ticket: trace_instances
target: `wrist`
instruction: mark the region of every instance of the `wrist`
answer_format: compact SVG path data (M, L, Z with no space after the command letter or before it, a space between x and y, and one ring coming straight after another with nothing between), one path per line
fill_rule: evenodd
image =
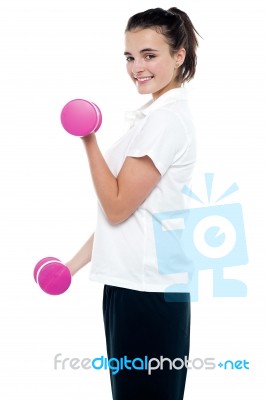
M90 144L94 142L95 144L96 140L96 136L94 132L86 136L81 137L82 140L84 144Z
M72 277L74 273L74 272L72 267L69 262L68 262L64 264L69 270L71 274Z

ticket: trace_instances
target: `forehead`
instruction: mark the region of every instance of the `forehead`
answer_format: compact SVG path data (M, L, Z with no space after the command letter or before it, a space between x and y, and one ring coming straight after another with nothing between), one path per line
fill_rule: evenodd
M145 48L153 48L159 50L163 48L168 48L168 45L165 40L164 35L158 32L154 29L146 28L148 29L142 29L131 31L125 32L125 50L129 52L133 51L138 52Z

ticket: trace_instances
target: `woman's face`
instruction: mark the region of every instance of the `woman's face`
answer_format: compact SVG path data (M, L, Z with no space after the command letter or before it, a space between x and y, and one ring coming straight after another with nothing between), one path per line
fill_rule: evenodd
M127 64L127 72L135 84L139 93L142 94L152 94L154 100L155 100L164 93L169 90L180 86L175 79L176 77L178 65L180 66L184 60L185 54L185 50L181 49L172 56L170 53L170 49L163 35L152 29L140 29L142 30L128 31L125 35L125 53Z

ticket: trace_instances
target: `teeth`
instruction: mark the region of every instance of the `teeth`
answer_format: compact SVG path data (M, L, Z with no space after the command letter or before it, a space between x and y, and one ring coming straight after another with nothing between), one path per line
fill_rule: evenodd
M139 81L145 81L149 80L153 78L152 76L148 77L143 77L139 78L141 77L137 78L135 78Z

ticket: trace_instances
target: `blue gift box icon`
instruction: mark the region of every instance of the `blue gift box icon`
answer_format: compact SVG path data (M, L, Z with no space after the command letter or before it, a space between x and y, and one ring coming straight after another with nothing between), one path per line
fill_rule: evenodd
M167 287L165 293L180 292L190 292L192 301L196 301L198 297L198 271L206 269L213 269L213 293L215 297L241 297L246 296L247 290L245 284L238 280L223 279L223 268L244 265L248 263L248 258L242 208L239 203L219 205L157 213L153 215L153 225L158 267L160 274L173 274L186 271L188 275L188 285L178 284ZM207 174L206 180L213 178L213 174ZM233 189L236 190L236 184Z

